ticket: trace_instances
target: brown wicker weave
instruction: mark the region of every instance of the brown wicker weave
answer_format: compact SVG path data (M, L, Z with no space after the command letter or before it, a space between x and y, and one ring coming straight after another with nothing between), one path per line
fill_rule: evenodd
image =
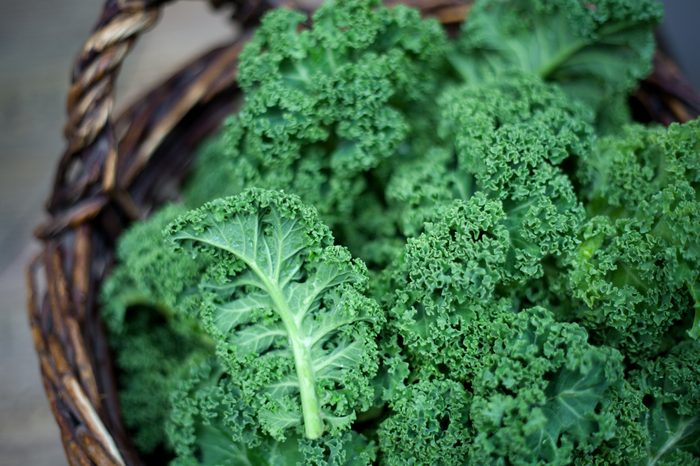
M210 0L216 6L233 4L233 19L241 24L244 32L238 40L217 48L193 61L146 95L115 120L112 116L115 80L120 65L140 34L155 24L165 0L106 0L103 12L76 61L67 101L66 149L58 165L53 190L47 204L48 221L35 230L44 250L29 264L27 279L29 319L46 393L60 430L68 462L75 465L142 465L122 426L110 357L96 305L97 292L111 264L115 240L131 221L145 216L156 206L173 196L186 172L194 147L217 127L225 115L233 111L239 92L235 82L237 56L246 37L264 10L286 4L301 8L312 3L307 0ZM653 74L643 82L631 103L636 117L642 120L667 123L695 118L700 111L700 98L686 83L671 60L658 53ZM469 8L469 0L407 0L449 26L463 22Z

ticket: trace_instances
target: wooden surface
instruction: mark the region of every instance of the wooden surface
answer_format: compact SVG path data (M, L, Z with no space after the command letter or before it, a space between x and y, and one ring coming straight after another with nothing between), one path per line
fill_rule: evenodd
M41 384L27 324L25 308L24 267L36 246L31 239L31 230L39 222L55 164L63 147L61 136L64 122L64 104L72 59L87 36L98 13L101 2L80 0L25 0L21 2L3 2L0 6L0 466L42 466L66 464L56 429ZM133 98L187 59L232 34L225 17L212 14L203 2L190 1L176 4L167 8L161 22L136 48L123 70L118 93L118 107Z

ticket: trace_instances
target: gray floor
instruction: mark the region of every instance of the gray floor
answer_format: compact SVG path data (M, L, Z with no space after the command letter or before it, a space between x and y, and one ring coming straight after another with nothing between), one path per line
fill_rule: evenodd
M41 204L46 196L53 167L62 147L63 103L67 86L71 59L88 33L99 8L100 1L70 0L0 0L0 466L42 466L65 464L56 428L50 415L44 396L26 322L23 267L37 246L31 241L31 230L41 217ZM223 17L213 17L200 2L185 2L169 7L159 27L139 44L128 62L120 83L119 102L125 102L189 56L231 33ZM695 83L700 88L700 61L696 59L699 32L696 28L700 3L696 0L668 0L668 19L673 22L670 37Z

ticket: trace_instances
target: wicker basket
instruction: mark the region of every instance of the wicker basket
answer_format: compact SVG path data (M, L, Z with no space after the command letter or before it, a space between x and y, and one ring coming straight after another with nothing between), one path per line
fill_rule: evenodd
M47 203L48 221L35 230L43 251L29 264L27 278L29 319L46 391L70 465L137 465L143 463L132 447L122 425L110 356L97 310L96 298L102 281L111 265L115 240L129 223L147 215L152 209L173 196L187 171L193 150L202 139L214 131L225 116L233 110L240 92L235 83L237 57L246 38L264 10L285 4L301 8L311 3L301 0L211 0L217 7L228 3L234 5L233 19L241 24L244 31L240 38L201 56L163 82L117 118L112 117L114 83L121 63L140 34L155 24L165 0L107 0L100 18L76 61L67 101L68 121L65 132L67 147L58 165L53 190ZM655 57L653 74L643 82L630 103L637 120L665 123L690 120L700 114L700 98L686 83L671 60L661 53ZM466 18L469 8L469 0L408 0L452 29Z

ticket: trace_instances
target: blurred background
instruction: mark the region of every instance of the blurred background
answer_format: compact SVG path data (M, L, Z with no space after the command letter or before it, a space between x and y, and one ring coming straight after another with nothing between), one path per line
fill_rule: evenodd
M69 72L73 58L88 35L101 7L101 1L69 0L0 0L0 466L44 466L65 464L58 433L45 398L28 328L25 307L24 266L37 248L31 237L32 228L42 219L43 202L48 193L55 164L63 147L64 101L69 82ZM202 1L187 1L169 5L156 29L140 41L127 61L119 82L117 103L120 108L201 51L236 34L223 13L214 14ZM666 18L661 32L694 88L700 89L700 30L697 26L700 15L700 0L666 0Z

